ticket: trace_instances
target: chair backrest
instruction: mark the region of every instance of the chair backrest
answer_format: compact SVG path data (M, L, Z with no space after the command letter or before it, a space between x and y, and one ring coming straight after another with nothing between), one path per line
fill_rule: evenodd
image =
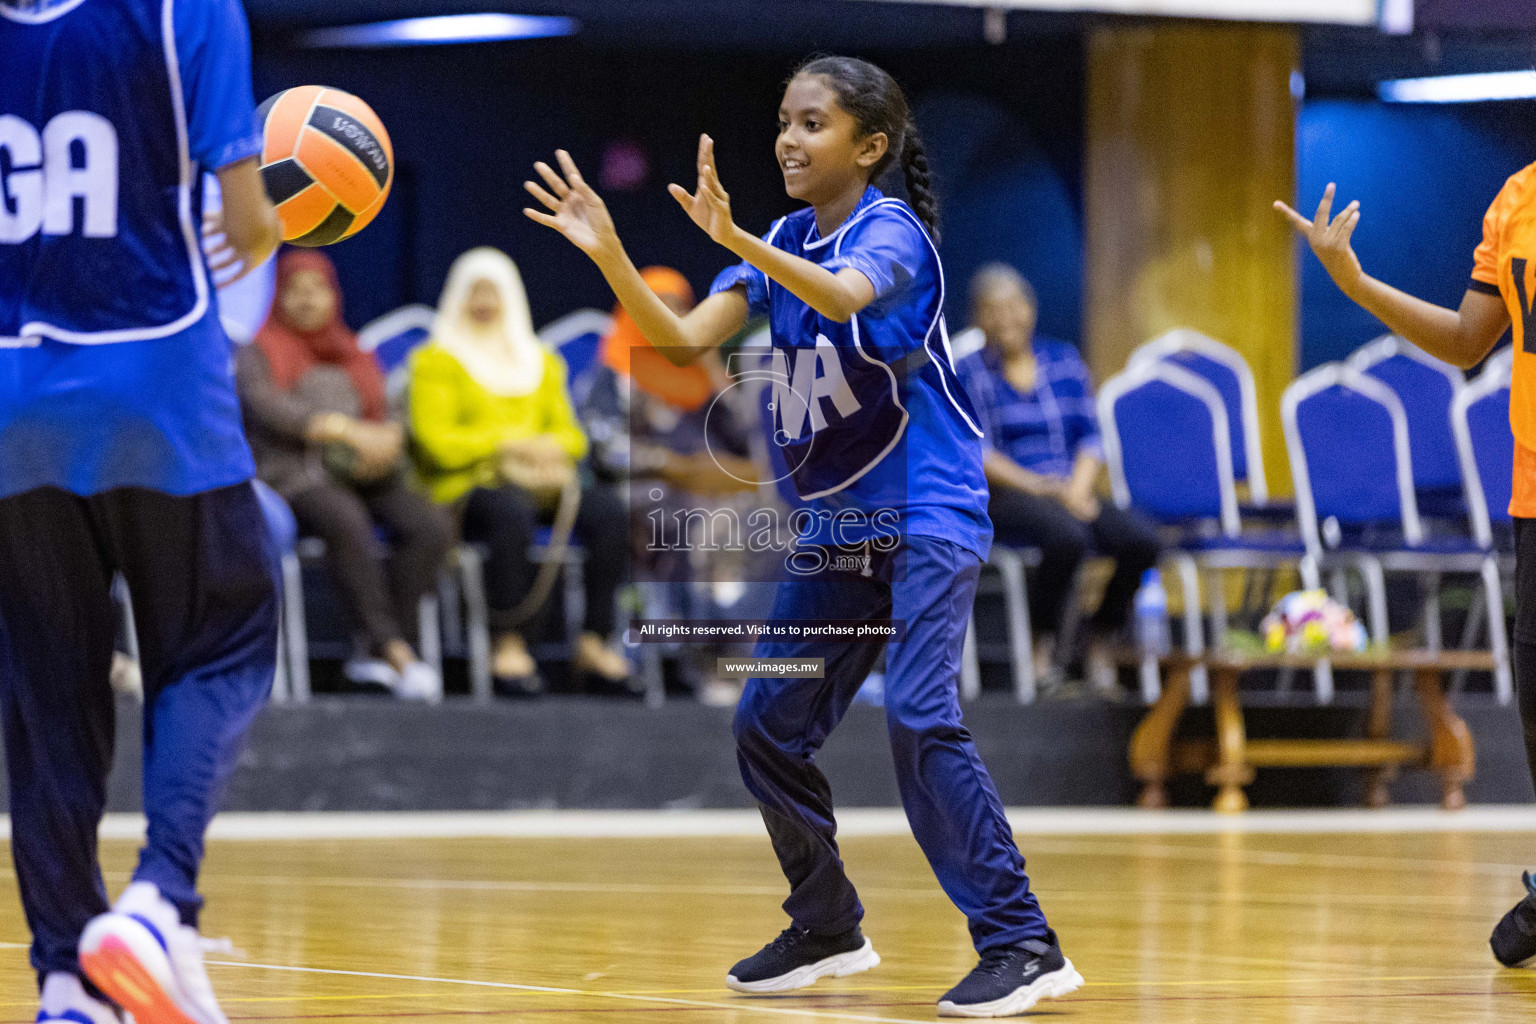
M422 304L412 304L398 308L371 321L358 331L358 342L361 349L374 354L386 376L405 365L410 352L427 341L436 313L433 307Z
M612 317L607 313L591 308L574 311L548 324L538 332L539 339L549 348L559 352L567 364L569 380L574 381L587 371L596 359L601 341L612 327Z
M1289 385L1282 398L1282 420L1296 494L1298 520L1308 549L1317 554L1325 548L1319 522L1331 518L1341 524L1398 523L1409 546L1416 546L1424 538L1416 504L1406 412L1396 393L1379 379L1336 362L1315 368Z
M374 354L385 376L387 401L391 417L406 421L407 395L410 353L429 339L436 312L433 307L422 304L412 304L398 308L371 321L358 331L358 341L360 349Z
M1514 441L1509 422L1510 385L1514 350L1509 345L1488 360L1482 373L1474 380L1458 389L1451 403L1450 422L1456 445L1474 538L1482 548L1492 547L1492 523L1510 522L1508 509L1512 491Z
M1213 383L1171 362L1146 359L1104 382L1096 400L1106 458L1116 504L1123 508L1132 506L1157 520L1168 522L1208 519L1218 520L1226 537L1237 537L1241 528L1236 496L1229 420L1225 403Z
M1181 328L1168 332L1138 347L1130 356L1128 368L1148 362L1161 361L1171 362L1208 381L1216 388L1226 409L1230 429L1232 466L1235 478L1248 484L1250 498L1255 505L1264 505L1268 502L1267 483L1264 471L1255 380L1251 369L1241 354L1234 349L1197 331Z
M1398 395L1407 413L1415 487L1421 490L1443 490L1460 488L1463 480L1450 420L1450 409L1454 395L1465 381L1462 372L1395 335L1387 334L1361 347L1345 359L1345 365L1382 381Z

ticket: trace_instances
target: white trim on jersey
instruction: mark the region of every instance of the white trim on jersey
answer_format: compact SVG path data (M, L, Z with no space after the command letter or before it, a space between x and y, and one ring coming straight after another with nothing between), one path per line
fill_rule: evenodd
M164 55L169 81L176 133L179 175L178 190L178 217L188 256L196 299L190 311L171 323L155 327L92 332L71 331L40 321L24 324L19 333L22 338L43 337L58 341L82 345L115 343L163 338L183 331L202 319L209 307L209 288L197 229L192 217L191 204L192 184L197 173L190 156L188 130L174 27L174 0L163 0L161 17ZM84 0L78 0L52 14L55 18Z
M882 205L891 204L900 212L912 219L933 254L939 278L939 294L936 314L924 336L923 345L936 364L941 362L936 353L929 347L935 328L939 328L943 349L943 363L958 379L947 331L944 325L943 312L946 295L946 285L940 255L928 231L913 211L906 204L895 198L886 197L871 204L834 233L834 238L866 212ZM979 439L985 436L983 430L976 424L955 399L946 377L941 368L939 376L947 399ZM835 253L841 249L840 239Z
M958 380L943 314L946 288L941 258L927 229L906 204L892 197L884 197L859 210L827 238L801 243L801 249L818 248L830 242L834 243L834 257L840 254L842 241L849 229L872 210L880 206L890 204L912 219L933 254L939 280L939 293L934 317L924 335L923 346L935 363L943 363ZM833 494L845 489L880 464L899 442L911 417L900 401L895 376L888 363L872 358L861 345L858 314L854 314L849 321L856 351L864 359L885 369L891 381L893 400L902 413L902 421L890 443L873 459L838 485L810 494L801 496L803 500L811 500ZM985 437L984 433L955 399L944 371L940 367L939 376L946 398L978 438ZM929 345L936 328L940 331L943 350L942 361ZM786 218L782 218L773 227L766 239L770 245ZM772 281L765 274L765 279L771 288Z

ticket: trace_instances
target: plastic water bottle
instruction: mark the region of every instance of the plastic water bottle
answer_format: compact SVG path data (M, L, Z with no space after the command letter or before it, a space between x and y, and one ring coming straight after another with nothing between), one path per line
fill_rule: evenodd
M1145 657L1163 657L1170 653L1170 642L1168 622L1168 599L1158 569L1152 568L1145 571L1134 601L1135 636L1139 652Z

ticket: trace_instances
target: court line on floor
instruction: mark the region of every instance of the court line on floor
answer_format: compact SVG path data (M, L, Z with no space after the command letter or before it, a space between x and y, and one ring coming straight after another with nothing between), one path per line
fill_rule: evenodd
M756 1004L744 1000L728 1002L694 1000L613 992L463 979L255 963L239 961L207 961L210 965L251 968L289 972L347 976L469 986L497 989L693 1007L704 1009L749 1012L781 1016L796 1016L835 1020L867 1022L871 1024L918 1024L909 1018L892 1018L860 1014L851 1014L809 1009L801 1010ZM524 1008L521 1012L531 1012Z
M452 838L609 838L762 837L765 829L756 810L628 810L597 811L559 810L472 812L227 812L216 817L208 837L217 840L280 840ZM1251 811L1241 815L1221 815L1205 810L1146 811L1134 808L1008 808L1009 819L1022 840L1049 835L1193 835L1231 833L1276 834L1446 832L1536 832L1536 805L1486 805L1450 812L1427 806L1369 810L1348 808L1301 811ZM841 836L908 835L909 826L900 808L853 808L838 811ZM104 838L140 839L145 822L141 814L108 814L99 833ZM9 818L0 821L0 835L9 836Z
M783 896L784 885L588 882L559 880L399 878L368 876L305 876L229 874L210 873L209 883L282 887L355 888L377 888L401 890L615 895L696 896ZM1052 901L1093 902L1122 898L1162 904L1257 903L1272 905L1293 905L1323 902L1363 907L1414 905L1430 909L1447 904L1461 905L1460 899L1415 893L1390 893L1235 894L1216 891L1163 890L1151 897L1139 890L1058 890L1045 886L1038 892ZM932 887L858 886L862 895L881 898L921 898L947 902L948 898L936 882ZM1476 868L1503 876L1522 869L1520 865L1438 861L1429 863ZM114 880L131 878L131 872L107 872L104 877ZM1414 861L1402 869L1420 871L1426 862Z

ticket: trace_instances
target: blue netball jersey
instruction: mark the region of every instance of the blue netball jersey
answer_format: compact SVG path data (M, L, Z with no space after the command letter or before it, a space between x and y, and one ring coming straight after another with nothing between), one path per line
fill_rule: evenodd
M254 473L234 391L231 345L222 328L200 246L201 174L255 155L260 146L251 91L248 29L238 0L0 0L0 258L0 497L48 485L86 495L129 485L185 495L240 482Z
M882 534L917 534L947 539L985 557L992 541L979 421L957 377L943 317L944 278L936 247L911 207L871 186L847 220L827 238L820 237L813 210L807 207L775 223L764 240L833 271L856 268L874 284L875 299L845 324L825 318L747 262L720 273L711 293L743 285L753 315L768 315L773 348L770 370L775 432L799 495L817 516L820 527L806 536L810 543L851 543Z

